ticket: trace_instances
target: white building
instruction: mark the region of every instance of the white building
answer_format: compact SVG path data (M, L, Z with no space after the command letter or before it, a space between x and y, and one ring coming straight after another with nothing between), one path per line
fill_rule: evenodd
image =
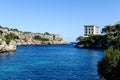
M99 27L98 27L94 25L84 25L84 37L88 37L90 34L94 34L94 35L99 33Z

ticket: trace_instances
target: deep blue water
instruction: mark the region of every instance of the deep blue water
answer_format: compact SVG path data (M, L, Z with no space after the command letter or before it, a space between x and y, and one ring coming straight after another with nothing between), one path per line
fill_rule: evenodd
M79 48L75 48L71 45L52 45L48 46L19 46L17 47L17 51L14 53L8 53L0 54L0 80L22 80L99 80L99 77L97 73L97 62L103 57L104 51L102 50L83 49Z

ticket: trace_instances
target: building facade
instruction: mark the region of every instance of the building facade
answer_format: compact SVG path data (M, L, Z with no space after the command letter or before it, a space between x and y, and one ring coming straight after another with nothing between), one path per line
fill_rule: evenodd
M87 37L91 34L95 34L93 35L98 34L99 34L99 27L98 27L94 25L84 25L84 37Z

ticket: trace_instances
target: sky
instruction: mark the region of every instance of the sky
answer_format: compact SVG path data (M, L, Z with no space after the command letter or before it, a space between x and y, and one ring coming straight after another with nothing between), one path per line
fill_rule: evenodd
M120 8L119 3L120 5L120 0L0 0L0 25L11 28L16 28L22 31L26 31L37 32L41 33L48 32L54 34L59 34L64 37L62 38L66 41L76 41L76 38L79 36L83 36L84 34L84 25L88 25L91 24L99 26L100 30L98 31L101 32L101 29L106 25L113 24L119 21L120 21Z

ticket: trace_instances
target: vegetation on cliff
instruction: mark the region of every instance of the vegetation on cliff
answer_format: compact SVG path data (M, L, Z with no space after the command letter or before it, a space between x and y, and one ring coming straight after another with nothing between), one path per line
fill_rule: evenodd
M100 74L101 78L101 80L120 80L120 46L119 48L115 48L115 50L113 47L109 47L105 52L105 54L101 61L98 63L98 73Z
M120 80L120 24L117 24L113 26L113 30L112 28L111 31L108 32L110 33L106 32L107 34L105 35L109 35L109 39L108 37L109 42L113 45L109 46L109 47L105 52L104 56L100 62L98 64L98 73L100 74L101 78L101 80ZM112 46L114 47L111 47Z
M7 44L9 44L11 40L19 39L19 37L13 33L10 33L4 36L4 40L5 40Z
M12 29L5 27L0 26L0 52L3 52L14 51L16 50L16 46L19 45L43 45L58 44L70 44L68 43L63 41L62 36L55 34L51 34L47 32L43 33L39 33L25 32L20 31L17 29Z
M90 34L89 37L83 37L81 36L77 38L77 41L79 41L77 45L77 47L92 48L104 48L105 49L111 46L116 47L118 44L120 36L120 24L116 24L114 25L109 25L105 26L102 30L102 33L104 33L104 35L96 35Z
M83 37L81 36L76 39L79 41L77 45L77 47L93 48L104 48L108 50L105 50L105 52L104 56L100 62L99 60L98 67L98 74L100 74L101 80L120 80L120 23L119 23L112 25L108 25L103 28L102 31L102 33L105 35L89 35L89 37Z
M97 47L95 48L100 47L98 41L100 41L102 37L101 35L91 35L93 34L89 35L89 37L83 37L81 36L77 38L77 41L79 41L77 44L78 47L90 48L94 48Z
M8 45L10 41L13 40L15 41L17 45L28 45L26 44L31 45L37 44L35 45L48 44L62 44L62 42L63 42L64 45L66 43L62 41L63 39L62 40L62 36L54 34L51 34L47 32L43 33L39 33L25 32L20 31L17 29L8 29L10 28L0 26L0 37L1 41L5 41Z
M45 41L49 41L49 39L47 38L42 38L41 36L37 35L35 35L34 39L36 40Z

